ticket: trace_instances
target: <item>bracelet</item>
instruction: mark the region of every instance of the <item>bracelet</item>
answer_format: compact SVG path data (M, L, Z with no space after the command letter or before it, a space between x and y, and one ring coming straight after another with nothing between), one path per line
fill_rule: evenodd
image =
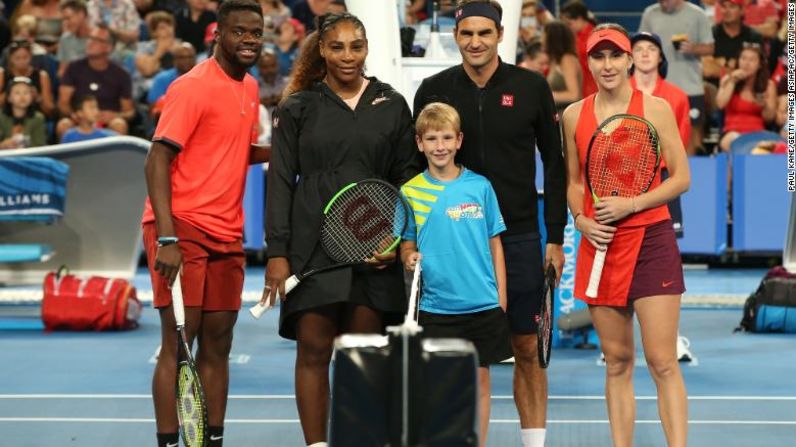
M157 240L157 246L160 247L164 247L170 245L175 244L180 240L176 237L173 236L169 237L159 237Z

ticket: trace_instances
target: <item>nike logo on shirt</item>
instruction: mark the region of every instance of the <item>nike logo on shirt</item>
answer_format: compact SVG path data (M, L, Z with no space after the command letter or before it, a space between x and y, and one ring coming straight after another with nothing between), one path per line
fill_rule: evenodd
M212 435L211 434L210 439L211 441L215 441L223 439L223 434L222 436Z
M661 285L662 285L663 288L668 288L670 286L675 282L673 281L663 281Z
M179 442L172 444L167 442L166 447L177 447L179 446Z

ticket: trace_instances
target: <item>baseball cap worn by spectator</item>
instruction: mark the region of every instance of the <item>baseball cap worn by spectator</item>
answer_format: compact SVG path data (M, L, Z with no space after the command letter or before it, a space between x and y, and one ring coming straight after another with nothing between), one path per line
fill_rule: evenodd
M587 54L590 54L597 45L603 42L609 42L623 51L627 53L631 53L631 46L630 41L626 35L619 31L614 29L606 28L607 29L602 29L592 32L587 41L586 48Z
M646 32L640 32L634 34L631 39L631 47L641 40L645 40L653 43L659 48L660 60L658 67L658 74L665 79L668 72L668 63L662 47L662 42L660 38L657 34ZM632 75L634 71L635 67L631 65L630 74Z

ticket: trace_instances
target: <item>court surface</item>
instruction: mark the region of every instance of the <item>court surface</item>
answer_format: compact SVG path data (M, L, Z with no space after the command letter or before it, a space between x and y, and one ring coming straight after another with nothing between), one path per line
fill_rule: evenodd
M44 333L37 318L38 306L30 303L0 304L0 446L18 447L37 446L134 447L154 445L154 419L149 391L155 351L159 342L159 326L156 311L146 306L139 330L120 333ZM796 446L796 336L732 334L741 317L740 298L755 288L764 270L686 270L687 293L681 320L681 333L690 339L694 362L681 364L689 393L689 445L703 447ZM294 343L276 336L277 313L271 311L258 322L241 312L231 359L231 385L225 437L226 446L303 446L293 394ZM603 391L604 366L599 365L598 352L556 349L549 370L551 400L548 415L548 446L610 446L610 440ZM518 422L511 395L512 365L493 366L493 403L488 446L519 446ZM635 446L664 446L665 441L658 421L654 387L642 359L637 360L635 380L638 422L635 433ZM249 268L245 296L251 300L262 285L262 268ZM149 289L148 277L141 271L135 281L145 298ZM31 290L17 289L21 297ZM13 289L3 290L5 300ZM709 304L725 301L720 307Z

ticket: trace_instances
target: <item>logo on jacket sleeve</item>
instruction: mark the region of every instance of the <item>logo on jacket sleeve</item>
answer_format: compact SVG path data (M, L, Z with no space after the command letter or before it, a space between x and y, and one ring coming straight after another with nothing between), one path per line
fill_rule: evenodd
M514 95L512 94L503 94L501 100L501 105L505 107L513 107L514 101Z

